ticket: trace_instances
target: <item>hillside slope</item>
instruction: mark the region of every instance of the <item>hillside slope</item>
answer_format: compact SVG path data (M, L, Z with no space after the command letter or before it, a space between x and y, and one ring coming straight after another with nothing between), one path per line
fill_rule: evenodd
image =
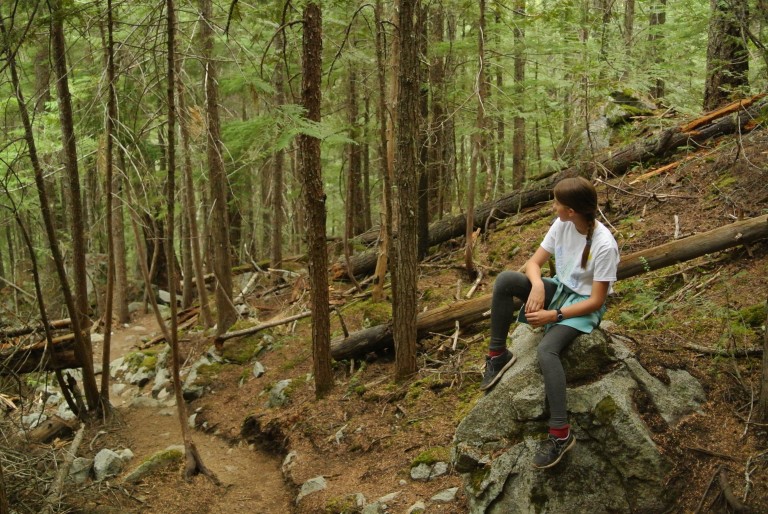
M349 496L361 492L369 502L394 492L400 493L387 503L391 512L401 512L443 490L459 486L458 499L447 504L430 503L427 512L468 512L461 491L461 477L451 472L432 481L414 481L409 474L413 463L447 460L456 424L482 393L478 389L488 334L488 322L462 327L459 334L436 334L419 342L419 373L406 383L395 383L392 352L371 353L364 359L334 363L336 386L327 399L315 401L311 378L312 356L309 319L250 336L226 341L223 354L231 360L206 376L207 394L189 404L188 411L198 411L197 425L235 444L244 440L283 457L296 451L296 464L284 470L292 488L322 474L328 489L303 498L295 512L358 512ZM670 429L649 409L645 414L659 448L677 463L665 482L680 492L674 511L719 510L722 500L720 470L736 497L757 511L768 511L768 428L751 418L761 380L761 354L743 352L764 345L768 284L768 241L763 240L618 282L605 319L613 322L611 332L627 344L650 372L665 381L664 369L686 369L703 383L708 399L703 412ZM768 131L758 129L750 134L721 138L707 155L692 157L669 172L632 184L646 169L637 169L620 178L597 177L603 221L613 230L624 255L746 218L768 213ZM475 258L484 275L476 294L490 293L494 276L505 268L517 269L537 246L552 215L550 204L541 204L496 224L479 240ZM422 310L452 303L473 285L462 271L464 241L454 240L434 248L420 268L419 289ZM141 512L205 512L206 498L218 490L202 477L185 484L176 473L167 473L152 481L153 498L145 498ZM332 299L341 314L332 318L333 334L351 331L390 320L390 305L373 303L366 294L352 294L348 283L332 283ZM307 306L307 295L300 281L277 292L248 299L261 322L302 312ZM291 379L284 407L267 407L269 392L279 381ZM208 348L211 342L191 331L185 349L191 356ZM257 379L251 372L256 359L267 371Z

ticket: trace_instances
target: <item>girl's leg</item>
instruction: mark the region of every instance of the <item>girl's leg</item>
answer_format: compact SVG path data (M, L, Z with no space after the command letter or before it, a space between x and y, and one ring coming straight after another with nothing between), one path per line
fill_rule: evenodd
M545 335L539 344L537 351L539 364L544 377L545 391L550 410L550 417L549 422L550 432L561 438L567 436L568 424L566 402L566 384L564 370L560 358L561 353L581 332L574 328L563 325L553 325ZM565 435L557 429L565 430Z
M518 298L524 303L528 299L531 289L531 283L525 274L515 271L504 271L498 275L494 283L491 310L491 335L489 349L491 353L500 353L505 350L509 329L517 314L514 304L514 299ZM545 305L549 304L557 287L552 282L545 280Z

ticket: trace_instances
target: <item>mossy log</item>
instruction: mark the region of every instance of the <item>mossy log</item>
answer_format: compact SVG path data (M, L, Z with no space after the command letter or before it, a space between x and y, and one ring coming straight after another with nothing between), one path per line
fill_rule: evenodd
M623 256L617 272L619 280L628 278L708 254L768 237L768 215L733 223L707 232L670 242L663 245ZM487 317L490 313L491 294L469 300L456 302L449 305L420 313L417 318L417 331L420 338L430 332L438 332L453 328L458 320L461 327L466 327ZM383 350L392 346L392 322L352 333L346 338L331 341L331 356L336 360L340 360L362 356L370 352Z

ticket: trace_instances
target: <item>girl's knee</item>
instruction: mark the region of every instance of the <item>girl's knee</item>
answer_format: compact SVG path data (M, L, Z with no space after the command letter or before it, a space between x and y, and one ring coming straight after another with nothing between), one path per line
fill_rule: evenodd
M496 278L494 284L494 290L500 289L515 291L523 287L527 286L528 278L522 273L515 271L507 270L500 273Z

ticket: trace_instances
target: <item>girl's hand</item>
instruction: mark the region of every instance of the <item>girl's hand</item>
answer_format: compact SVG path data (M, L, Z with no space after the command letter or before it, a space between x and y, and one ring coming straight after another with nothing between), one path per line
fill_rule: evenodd
M532 284L532 288L525 305L525 313L527 318L529 317L529 313L533 313L540 310L544 307L545 295L545 291L543 283Z
M556 311L546 310L541 309L531 312L526 312L526 317L528 324L535 328L537 328L556 321Z

